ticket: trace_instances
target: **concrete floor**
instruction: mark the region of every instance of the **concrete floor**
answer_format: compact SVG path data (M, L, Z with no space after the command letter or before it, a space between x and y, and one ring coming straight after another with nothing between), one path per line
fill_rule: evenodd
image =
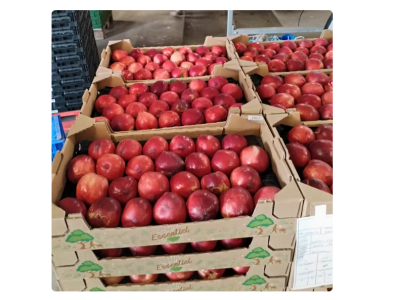
M114 21L110 29L106 31L106 39L97 41L99 53L105 48L109 40L130 39L134 47L203 44L205 36L226 36L227 30L227 11L184 11L184 16L174 17L170 15L171 11L122 11L114 10L113 15ZM302 11L234 11L234 22L236 28L275 27L293 27L298 26L299 17ZM304 11L301 17L300 24L301 27L323 27L332 12L329 11Z
M109 40L130 39L134 47L202 44L206 36L226 36L227 22L227 15L226 11L184 11L184 16L178 17L171 16L170 11L120 11L114 10L113 15L114 21L110 29L106 31L106 39L96 41L99 53L105 48ZM235 28L275 27L294 27L298 26L298 22L301 11L234 11ZM300 24L301 27L323 27L331 14L331 11L304 11L301 17ZM58 288L55 278L54 272L52 270L52 289L58 292Z

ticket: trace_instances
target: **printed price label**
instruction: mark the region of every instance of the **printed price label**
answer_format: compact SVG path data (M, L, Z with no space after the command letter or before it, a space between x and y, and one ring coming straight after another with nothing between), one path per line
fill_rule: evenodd
M296 254L294 264L294 273L293 290L312 288L333 284L333 215L327 215L316 212L316 216L297 219L296 248Z
M262 121L264 120L263 116L249 115L248 116L248 120L255 121Z

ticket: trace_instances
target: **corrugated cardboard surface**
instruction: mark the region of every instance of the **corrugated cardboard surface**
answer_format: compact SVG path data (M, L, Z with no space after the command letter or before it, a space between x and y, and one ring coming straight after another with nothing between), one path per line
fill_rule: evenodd
M60 290L67 291L262 291L266 292L273 291L285 291L287 283L287 279L283 277L268 278L264 273L265 266L259 265L257 266L251 266L246 275L239 275L212 280L194 280L178 282L167 282L147 284L122 284L106 286L99 278L93 278L69 280L59 280Z
M275 127L276 126L281 124L291 126L303 125L307 122L300 122L300 113L296 112L289 112L281 114L277 114L273 115L263 114L271 130L272 134L275 139L281 143L281 145L285 152L285 157L287 161L288 166L297 182L298 185L305 199L302 212L302 217L313 216L315 211L315 206L323 204L327 205L327 214L333 214L333 195L319 190L315 188L308 185L302 183L299 175L293 163L290 159L290 156L283 139L279 134ZM327 123L323 121L319 122L321 123L314 122L312 127L317 127ZM333 121L329 123L333 125Z
M267 65L263 63L257 66L253 67L242 67L243 71L246 75L246 80L251 81L250 75L257 74L263 77L267 76L267 75L271 74L284 77L290 74L297 73L305 76L313 70L307 71L289 72L273 73L269 73ZM263 113L264 115L283 114L287 112L295 112L297 109L293 108L286 110L286 111L280 108L268 105L263 103L253 83L253 92L255 93L256 97L262 104ZM303 125L313 127L318 126L324 124L333 124L333 120L319 120L317 121L305 121L300 123ZM329 75L332 71L333 73L333 69L327 69L325 70L316 70Z
M234 53L234 54L240 65L240 66L245 67L256 67L261 64L263 64L264 63L250 62L252 61L241 60L239 55L236 51L236 48L234 47L234 43L238 42L245 43L243 44L247 45L250 43L249 39L247 35L235 35L237 36L232 36L228 37L228 39L231 45L230 47ZM333 38L333 31L328 29L322 32L320 37L329 40ZM272 42L280 43L281 44L287 40L281 40L277 41L274 41L260 42L265 45ZM308 40L314 41L317 38L309 38ZM277 73L273 73L271 74L275 74Z
M93 119L80 115L71 130L63 149L59 154L58 166L53 166L54 173L52 185L53 190L52 209L59 214L53 214L53 235L52 242L53 264L57 266L56 271L59 279L70 280L89 276L76 271L80 264L86 261L101 264L106 261L112 261L104 266L104 273L92 276L114 276L125 270L123 274L133 272L154 272L154 263L167 265L180 260L188 261L190 255L190 264L181 268L187 270L197 270L210 268L212 262L221 261L225 267L234 267L245 261L249 265L257 265L258 261L244 258L253 249L258 248L270 254L263 264L267 266L265 273L269 276L285 275L293 254L296 218L300 216L303 202L303 198L287 165L281 145L275 141L266 123L249 121L238 115L233 114L229 116L226 126L202 129L189 129L181 133L193 138L203 134L219 135L236 132L246 135L255 135L261 137L264 147L270 156L272 168L278 179L282 189L275 197L275 201L263 200L259 202L252 216L200 222L130 228L91 229L81 215L70 215L65 219L62 210L55 205L60 200L66 181L66 171L69 160L72 158L74 146L77 142L105 138L115 141L119 138L111 133L105 122L94 123ZM255 237L250 247L219 252L184 255L165 255L161 257L143 258L117 258L98 261L91 250L96 249L121 248L132 246L164 244L226 239L226 238ZM77 234L76 229L90 235L90 240L74 243L67 242L69 234ZM147 140L151 135L124 135L121 139L133 138L140 141ZM167 130L156 134L170 140L176 133ZM142 271L133 271L138 264L143 267ZM128 270L127 261L133 265ZM262 243L263 247L255 247ZM194 267L193 261L198 262ZM59 224L63 224L62 229Z
M288 286L286 290L286 291L291 292L303 292L301 291L310 292L315 292L319 291L317 292L323 291L321 292L326 292L331 291L327 289L332 289L333 287L333 285L321 286L321 287L305 289L297 290L293 290L294 272L294 265L293 263L290 272Z
M234 108L229 110L229 114L262 114L262 108L260 100L256 97L252 83L244 74L242 70L236 71L217 65L214 69L214 74L211 76L205 76L200 79L207 81L216 76L222 76L226 78L232 78L237 80L242 90L247 103L240 108ZM124 85L128 88L134 84L132 83L124 83L121 74L108 72L108 74L104 73L95 77L88 91L87 89L82 98L83 104L80 113L88 117L92 115L97 97L98 97L98 91L106 87L112 87ZM186 130L186 128L200 128L224 126L226 122L220 122L216 123L210 123L195 125L174 127L137 131L137 130L125 132L116 132L120 137L120 135L124 136L126 134L131 135L132 133L140 135L147 134L156 135L158 132L166 130L177 132L177 131ZM176 80L188 83L196 79L194 78L180 78ZM141 82L149 86L158 80L142 81ZM170 79L162 81L169 83ZM111 128L108 129L113 132Z
M235 49L232 49L230 43L226 37L217 37L207 36L203 45L193 45L171 46L154 47L150 47L136 48L141 50L146 53L150 49L155 49L160 51L166 47L171 47L177 50L182 47L188 47L194 50L200 46L205 46L209 48L213 46L220 46L225 47L227 53L227 57L230 61L224 64L225 67L233 69L240 70L240 66L238 64L236 60ZM102 51L100 59L101 59L99 67L96 72L96 75L99 75L103 73L112 72L109 68L111 61L111 56L113 51L118 50L123 50L129 53L134 49L129 39L125 39L123 40L109 41L107 47ZM126 82L133 83L140 82L142 81L130 80ZM190 77L194 79L198 79L202 77Z

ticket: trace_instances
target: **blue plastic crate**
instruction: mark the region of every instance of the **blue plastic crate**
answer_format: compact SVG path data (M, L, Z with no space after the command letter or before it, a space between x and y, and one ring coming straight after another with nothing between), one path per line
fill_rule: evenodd
M54 158L58 150L60 152L65 142L66 137L63 129L61 119L59 115L54 115L56 116L52 116L52 162Z

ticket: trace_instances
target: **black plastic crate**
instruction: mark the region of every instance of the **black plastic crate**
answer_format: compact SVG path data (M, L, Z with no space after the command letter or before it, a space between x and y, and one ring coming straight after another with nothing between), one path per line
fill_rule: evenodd
M61 80L60 82L62 86L66 85L67 84L89 84L91 80L90 79L88 76L85 76L81 77L74 77L69 79Z
M66 106L68 110L80 110L83 104L81 100L79 102L79 100L77 101L66 102L65 106Z
M84 93L84 92L87 88L85 86L81 86L81 87L74 90L70 90L66 91L63 92L64 97L77 97L81 100Z

